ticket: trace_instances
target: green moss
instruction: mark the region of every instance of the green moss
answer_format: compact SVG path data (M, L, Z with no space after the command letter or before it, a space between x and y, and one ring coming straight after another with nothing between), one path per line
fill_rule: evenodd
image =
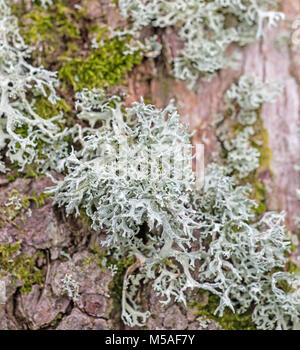
M75 58L64 64L59 72L59 78L62 80L64 89L71 86L74 91L82 90L84 88L92 89L95 88L102 88L114 86L121 84L126 75L126 73L132 69L134 65L140 63L141 57L138 52L131 55L125 55L124 53L128 40L119 40L117 37L109 40L105 40L103 44L99 49L95 49L94 52L85 59L79 58Z
M256 214L259 215L266 211L266 188L264 184L255 178L254 179L252 183L253 187L253 195L252 195L258 205L255 210Z
M109 259L109 264L117 266L117 270L110 285L110 294L113 300L113 305L111 314L110 318L118 325L121 316L122 302L122 294L123 288L124 276L128 267L134 264L136 258L132 257L128 257L124 256L124 257L117 261L116 259L112 258Z
M40 194L38 196L34 190L33 193L30 197L29 195L29 200L33 201L38 209L39 208L46 204L46 200L50 198L50 195L46 193L43 192Z
M117 260L113 258L109 259L109 264L117 266L117 271L115 275L114 276L113 281L111 287L111 294L113 298L116 305L121 305L122 294L123 286L123 281L125 273L128 267L134 264L136 258L132 257L124 257L119 260Z
M6 176L7 178L10 182L14 182L17 178L30 178L35 179L44 177L44 175L37 172L35 165L30 166L30 165L27 164L25 168L22 172L18 171L19 166L17 162L14 162L16 163L10 165L10 174L9 172Z
M286 293L291 293L297 290L290 284L285 280L280 280L282 281L277 282L277 287L284 291Z
M287 262L285 267L287 272L294 274L300 274L300 267L296 264L291 261L291 260L287 260L289 261Z
M43 96L39 96L39 97L35 99L35 101L34 108L36 113L41 117L45 119L48 119L56 116L60 114L65 114L71 111L71 108L64 99L62 99L58 100L55 104L52 104L47 98Z
M76 24L76 20L78 16L75 11L73 11L68 7L60 0L55 1L55 7L52 6L50 9L44 9L40 7L35 6L34 9L24 16L24 21L29 20L27 21L33 25L29 25L28 31L24 34L24 38L29 45L32 40L36 41L43 40L49 40L52 44L56 44L55 39L57 38L53 34L54 31L60 37L64 36L72 39L76 39L80 37L80 31ZM55 9L53 12L53 7Z
M38 269L35 265L34 259L24 254L18 254L20 247L20 241L14 245L10 244L0 245L0 277L7 275L11 275L15 277L23 283L21 288L21 292L27 293L31 291L33 284L40 284L44 283L45 275L44 271ZM14 279L12 279L12 283L16 283Z
M209 294L208 301L204 304L200 302L193 302L188 304L191 306L196 306L199 310L195 315L199 316L203 315L210 319L217 321L224 330L254 330L256 329L251 317L250 309L247 313L241 314L233 313L230 309L226 308L224 311L222 318L213 314L219 305L219 297L213 294ZM201 297L201 293L208 293L205 291L199 291Z
M51 321L50 326L51 327L55 329L58 326L64 315L61 311L60 314L59 312L53 321Z
M268 146L269 142L269 138L267 130L264 127L262 119L259 116L254 126L255 134L252 139L253 143L254 146L259 150L260 154L260 168L271 169L272 149Z
M238 123L236 125L235 123L232 127L232 136L235 137L241 132L245 131L244 130L247 126L242 125Z
M110 87L122 84L127 72L131 70L133 66L141 61L141 55L137 52L128 56L124 53L131 40L129 36L121 40L117 38L110 39L106 33L108 29L100 19L93 20L85 15L89 5L88 1L84 9L79 11L67 0L58 0L45 9L37 3L32 4L28 11L28 3L24 1L13 5L13 12L19 20L20 31L25 41L33 50L31 57L31 63L37 66L41 65L52 71L58 71L61 82L61 88L58 94L63 98L55 105L51 105L49 101L43 97L36 98L35 109L38 114L47 119L62 112L66 121L66 126L70 127L74 125L75 116L74 101L74 92L86 88L91 89L95 87L102 88ZM104 44L98 49L92 48L92 39ZM27 129L20 126L20 134L27 136ZM42 151L43 146L41 142L37 147Z
M262 181L260 181L260 175L266 171L272 178L273 175L271 169L272 151L268 145L269 139L267 131L264 127L262 119L258 118L255 124L255 134L252 139L253 145L257 148L260 153L260 166L256 171L252 181L253 189L253 197L256 201L258 205L255 212L259 215L264 212L267 208L266 203L266 197L267 193L266 191L266 187Z
M101 23L96 23L86 18L85 15L86 10L78 11L73 8L65 0L57 0L53 5L46 9L34 4L29 12L26 12L26 5L14 5L14 12L20 20L21 35L24 37L26 43L36 49L32 56L35 64L42 64L48 69L59 71L59 75L66 93L71 86L74 92L84 88L105 87L109 87L121 84L126 75L126 72L131 70L134 65L140 62L141 58L139 52L129 55L125 55L126 46L130 41L129 36L123 40L116 38L111 39L105 37L106 27L101 27ZM91 43L92 38L104 44L98 49L91 49ZM85 45L88 41L89 45Z
M13 11L20 20L20 32L26 43L37 50L31 54L35 64L44 64L47 68L55 62L60 60L60 56L65 52L64 56L73 54L79 50L75 40L80 40L81 30L81 20L83 12L72 9L68 6L66 1L62 0L56 0L53 5L45 9L37 4L32 4L30 11L27 12L25 4L13 5Z
M65 115L66 114L71 111L71 108L63 98L61 98L54 104L49 101L48 97L40 95L29 101L29 103L32 103L34 112L44 119L49 119L57 116L61 114ZM28 125L24 124L18 127L14 130L16 134L20 135L24 138L28 136Z

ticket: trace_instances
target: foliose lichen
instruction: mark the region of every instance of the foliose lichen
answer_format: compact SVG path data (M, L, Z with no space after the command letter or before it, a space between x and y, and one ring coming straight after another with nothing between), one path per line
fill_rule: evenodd
M34 191L31 195L18 193L20 192L14 189L10 194L4 206L0 206L0 228L1 228L8 224L12 224L16 227L22 232L21 223L24 225L26 224L26 218L31 217L32 213L30 206L34 202L37 208L41 207L45 204L45 200L49 197L42 192L39 196Z
M199 78L210 79L218 70L230 66L236 66L237 54L231 56L227 54L228 47L233 43L245 45L263 36L263 26L267 21L269 26L275 26L278 21L284 18L284 14L274 11L277 1L265 0L215 0L211 1L197 0L167 0L154 0L149 1L135 0L118 0L121 15L130 21L131 27L130 32L138 38L141 29L150 25L157 28L175 27L184 45L178 56L174 58L174 67L173 72L175 77L186 81L189 87L194 87Z
M262 135L264 131L260 121L259 114L261 107L264 103L270 103L274 102L277 95L281 92L283 87L281 83L275 82L262 82L258 77L245 75L240 77L238 84L232 84L230 88L226 91L224 98L224 114L218 116L215 125L217 125L216 134L224 150L225 164L230 174L234 174L238 179L242 179L246 178L258 168L262 162L260 157L264 156L261 151L263 144L261 138L257 138L258 135Z
M0 68L0 96L1 100L0 107L0 150L5 150L5 156L9 159L11 163L16 163L22 171L27 164L37 162L43 170L45 167L45 160L48 156L49 152L55 152L62 147L61 143L68 131L62 130L60 126L64 123L61 115L57 115L47 119L37 114L35 103L36 99L42 96L48 99L51 104L55 104L59 99L55 90L58 85L58 81L55 72L51 72L41 67L35 67L28 63L28 59L30 55L30 49L24 42L19 33L16 17L12 16L10 10L5 0L0 0L0 53L1 57ZM5 171L3 162L0 168Z
M173 300L186 303L186 291L196 289L208 290L220 299L215 313L221 317L227 308L241 315L253 308L251 317L258 329L290 329L299 319L300 296L299 291L300 281L298 275L284 271L290 244L287 237L285 227L281 224L284 214L268 212L257 219L253 210L256 205L249 197L250 187L236 186L233 179L226 175L226 169L212 165L206 168L204 188L195 188L195 176L189 163L192 159L189 131L180 124L178 114L172 103L162 111L142 102L125 107L117 96L105 98L104 93L98 90L92 92L84 91L79 96L80 117L99 127L94 132L84 138L82 149L72 152L66 163L67 172L65 178L49 189L59 206L65 205L66 212L79 214L82 208L91 219L93 230L106 232L106 238L102 244L112 250L116 259L126 256L136 258L124 275L122 295L122 320L129 325L144 326L150 311L140 309L136 297L142 284L152 280L153 288L160 297L163 304ZM182 161L181 166L175 165L174 161ZM182 148L187 151L183 156Z
M244 324L245 328L274 329L292 329L299 323L300 307L300 280L296 270L287 270L288 257L291 247L283 221L284 213L266 212L258 218L255 212L256 203L249 198L250 187L238 186L228 173L242 179L259 167L261 153L257 147L253 147L259 108L262 103L272 101L280 89L245 76L227 92L225 99L231 119L238 124L233 139L222 139L226 153L226 167L207 166L204 187L197 188L191 164L193 157L188 128L180 123L178 113L172 101L165 109L158 109L141 101L126 107L118 96L107 97L99 88L119 84L127 71L140 60L139 50L150 50L149 58L158 55L162 47L152 38L131 48L131 36L138 36L140 29L149 25L164 28L170 26L177 27L179 36L185 43L184 49L174 60L174 75L194 87L199 78L209 79L220 69L233 64L235 57L228 57L226 51L231 43L246 44L263 35L264 20L271 26L284 16L271 10L274 2L266 0L162 1L118 0L122 15L132 20L132 30L113 34L111 41L99 37L92 41L92 52L84 57L73 57L61 66L58 76L76 92L77 118L90 126L82 127L79 123L70 129L61 129L64 121L61 115L45 115L49 104L55 105L59 99L56 93L58 82L56 75L42 67L36 68L27 62L31 51L19 34L16 18L12 16L5 0L0 0L0 81L0 149L7 159L18 164L21 170L33 162L38 163L43 170L54 169L65 172L65 178L48 190L59 206L65 206L67 214L84 212L90 220L93 230L105 232L106 238L102 243L110 252L110 261L104 265L110 268L117 282L123 321L130 326L144 326L150 313L139 305L138 296L142 285L150 282L163 303L173 300L187 304L187 291L196 290L209 291L214 302L208 305L214 309L202 311L212 313L221 323ZM41 272L35 268L33 260L27 257L21 259L14 255L20 247L8 245L0 249L1 269L23 280L25 289L42 280ZM55 4L48 0L36 1L41 7L62 5L60 14L70 39L77 39L80 29L66 20L67 9L60 1ZM53 41L53 36L47 37L47 26L54 28L47 9L42 23L39 16L29 15L41 28L37 32L34 26L30 35ZM62 281L62 291L75 301L78 297L78 284L68 274ZM29 198L22 204L14 194L8 203L18 214L29 207ZM71 138L76 147L71 152L67 138ZM55 29L60 36L63 30L59 25ZM0 170L6 171L4 162L0 162ZM74 46L68 48L74 53L78 48Z
M77 281L73 279L72 275L70 273L66 273L66 275L61 280L62 285L61 290L62 294L67 294L67 295L73 302L77 302L79 298L79 285Z

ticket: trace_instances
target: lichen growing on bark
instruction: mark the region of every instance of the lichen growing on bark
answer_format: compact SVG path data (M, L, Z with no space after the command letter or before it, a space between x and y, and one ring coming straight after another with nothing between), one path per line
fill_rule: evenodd
M267 209L265 204L266 190L264 183L260 180L261 174L268 172L269 176L272 176L271 168L270 164L272 155L271 150L268 146L268 135L266 130L260 117L261 110L263 103L271 103L275 101L277 96L281 92L283 87L281 83L275 82L263 82L259 79L253 76L241 76L237 84L233 84L226 92L224 98L224 112L216 117L214 124L216 127L216 134L222 148L221 156L229 174L234 175L241 184L245 184L249 183L253 186L252 196L257 202L256 214L261 214Z
M107 246L105 250L92 246L90 256L84 258L83 266L96 261L99 267L99 274L106 271L114 277L107 298L115 300L111 317L115 327L121 327L119 315L130 326L150 325L147 294L151 285L162 303L186 302L195 290L209 295L205 306L195 302L200 314L217 321L223 329L254 329L293 328L298 319L299 284L297 267L288 260L289 248L288 237L281 223L284 215L266 212L266 188L262 178L267 172L271 177L268 136L260 117L260 106L267 92L263 88L255 95L248 86L244 92L249 93L250 107L247 99L232 98L235 115L225 112L231 117L229 146L224 153L225 168L208 167L206 188L199 192L182 182L172 197L175 182L170 181L166 186L155 179L147 193L148 183L143 177L124 184L121 170L117 169L117 179L113 185L117 195L111 199L111 175L97 187L97 176L106 175L107 170L102 161L108 155L96 143L103 140L117 150L117 138L126 136L132 147L153 137L157 144L175 142L177 135L170 136L174 124L167 125L167 112L176 114L170 105L163 111L150 106L151 98L145 103L137 102L129 108L116 94L120 89L109 89L126 83L127 73L140 63L144 52L158 71L150 74L157 79L164 57L160 56L161 44L170 33L148 27L151 39L132 37L135 33L110 33L98 12L96 21L87 15L88 6L101 2L81 1L76 6L66 0L50 1L17 1L14 10L26 42L35 50L26 59L33 66L45 65L48 71L58 70L61 85L56 87L56 93L61 99L52 104L45 96L28 96L36 114L46 121L62 113L67 123L57 122L58 129L73 130L62 136L63 150L57 145L49 151L40 140L34 146L38 162L53 159L60 164L52 174L58 180L55 199L70 212L74 209L86 223L85 227L76 228L75 220L66 218L64 209L53 208L60 222L50 229L56 241L57 231L64 227L72 229L71 241L62 247L50 247L49 279L53 278L52 266L65 262L60 256L66 256L71 265L76 250L84 250L91 235L103 234ZM211 60L204 63L196 60L192 50L182 51L173 48L175 75L193 86L199 78L206 78L223 67L227 58L223 49L216 53L209 51ZM77 313L87 320L93 297L88 285L93 282L86 276L73 311L72 301L66 313L59 313L50 327L59 328L70 319ZM27 193L19 200L14 192L6 209L11 209L4 227L12 227L32 206L33 198ZM274 24L282 15L258 8L248 25L252 30L244 34L246 39L261 35L263 22ZM35 258L29 258L21 253L25 269L22 282L28 292L33 284L40 284ZM235 30L235 16L230 11L235 11L240 2L226 2L217 17L225 15L225 39ZM34 185L39 174L37 165L26 162L24 169ZM13 170L17 164L10 164L4 147L1 154L0 171ZM31 131L22 124L14 130L19 137L27 138ZM120 129L114 119L117 113L126 127ZM8 177L12 181L22 174L14 170ZM250 150L250 165L245 163L245 151ZM236 184L251 183L252 195L249 190ZM21 276L19 265L9 272ZM221 1L204 2L209 8ZM32 272L35 280L28 280L27 270ZM91 195L87 199L80 195L85 191ZM154 83L147 81L150 90L156 87ZM169 85L165 89L166 97L173 86ZM45 286L41 299L50 291ZM163 162L155 167L163 172ZM197 54L204 58L197 43ZM53 168L53 164L47 164L43 169ZM162 159L166 154L165 149L161 149ZM7 180L0 178L0 187ZM256 199L257 207L248 196ZM131 154L133 164L138 160ZM132 2L123 0L120 5ZM60 292L51 298L55 301ZM137 173L145 171L142 166ZM260 2L249 0L254 5Z
M187 0L177 0L173 1L159 0L146 1L136 0L119 0L118 4L122 15L128 20L131 27L130 31L138 38L141 30L146 27L162 28L175 27L183 47L177 56L173 58L173 73L176 78L186 81L189 87L195 87L200 78L207 80L211 79L217 71L223 68L236 66L239 55L228 55L228 49L231 44L236 43L243 46L263 36L263 26L267 21L269 27L276 26L277 22L284 18L284 13L275 12L277 1L262 0L230 1L215 0L211 1Z
M195 187L195 176L190 165L192 148L187 128L183 128L179 121L179 116L172 102L163 111L136 101L131 107L124 107L118 96L106 98L102 90L84 91L79 95L80 118L89 121L91 126L100 125L85 139L82 149L71 153L66 163L67 175L49 190L59 206L65 206L67 214L79 215L82 208L91 219L91 226L96 231L103 231L107 234L101 244L112 250L115 258L119 259L123 256L134 257L135 261L127 270L124 277L122 293L122 321L131 326L143 326L151 313L147 310L141 310L136 300L142 285L152 280L154 289L163 304L167 304L172 300L186 304L186 291L204 289L219 297L219 303L214 313L222 317L227 308L242 315L253 307L252 320L259 329L292 329L299 317L299 276L284 271L284 265L287 260L286 255L289 251L289 244L283 224L283 214L267 212L259 218L254 215L255 202L248 198L250 187L235 186L233 179L227 176L228 169L210 165L206 170L204 187L200 189ZM294 288L282 289L283 283Z

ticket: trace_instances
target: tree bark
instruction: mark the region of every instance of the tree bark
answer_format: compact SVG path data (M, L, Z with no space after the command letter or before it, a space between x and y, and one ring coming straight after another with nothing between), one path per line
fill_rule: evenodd
M294 216L300 216L300 202L296 197L296 188L300 188L300 174L295 171L294 165L300 162L299 110L300 58L300 48L291 47L291 25L296 17L300 15L300 0L282 0L282 10L287 18L279 27L266 30L265 39L243 48L231 48L241 52L242 56L241 64L238 70L227 69L221 70L211 82L201 83L201 91L197 93L187 88L185 82L175 80L172 76L169 61L176 56L182 45L172 29L160 30L160 37L164 47L162 56L153 60L145 60L130 73L126 83L128 88L127 104L144 97L150 99L152 104L158 107L165 107L170 99L174 98L183 122L188 123L191 131L195 131L193 138L193 144L202 143L205 147L205 159L206 165L213 160L219 148L214 129L211 125L213 116L222 109L224 91L243 74L250 75L254 74L264 80L279 81L284 84L284 89L274 103L264 105L261 114L262 119L269 136L269 146L272 150L271 168L273 176L266 176L261 179L267 187L267 205L269 210L286 211L286 225L291 230L296 231ZM111 271L99 269L97 259L92 258L88 247L92 234L88 226L74 218L65 219L63 211L55 208L51 199L47 199L45 205L40 208L32 206L32 216L25 219L27 224L22 226L23 232L11 224L0 227L0 244L13 244L20 240L22 252L35 259L35 263L45 269L46 277L43 286L35 285L28 295L20 292L20 281L14 282L11 276L2 277L6 284L6 305L0 305L0 329L119 329L126 328L121 321L111 296L112 292L110 288L113 278ZM147 308L152 312L145 328L152 329L200 329L196 314L197 309L172 303L163 307L149 285L145 290ZM34 191L39 195L52 182L48 179L18 179L12 183L8 183L6 176L0 175L0 206L4 207L7 198L13 189L23 194L28 194ZM105 14L105 21L115 28L123 21L118 14L112 0L75 1L69 0L70 5L79 4L87 7L89 19L102 21L102 14ZM80 300L75 304L61 293L61 280L66 273L71 273L80 285ZM284 35L288 36L284 45L280 50L276 42ZM212 320L207 329L218 329L219 325ZM65 250L72 252L70 259L60 255ZM208 301L208 295L204 293L201 298L204 305ZM95 242L98 246L103 237L99 236ZM300 252L295 252L295 260L299 263L297 257ZM38 259L37 252L42 252L43 256ZM90 265L83 264L90 258Z

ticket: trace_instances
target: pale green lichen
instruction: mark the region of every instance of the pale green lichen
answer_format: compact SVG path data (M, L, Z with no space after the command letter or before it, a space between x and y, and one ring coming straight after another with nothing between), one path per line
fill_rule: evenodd
M70 299L74 301L72 302L77 302L79 298L79 285L77 281L73 279L72 275L70 273L66 273L66 275L61 280L62 285L61 290L62 294L67 294Z
M6 203L2 206L0 206L0 228L8 224L12 224L16 227L22 232L21 224L26 225L26 218L31 217L32 212L30 207L33 202L37 208L41 207L45 204L45 200L49 197L47 194L42 193L38 195L34 192L30 195L18 193L20 192L14 189L10 194Z
M265 132L259 118L259 110L264 103L270 103L274 102L276 97L282 90L282 84L274 82L263 82L259 79L253 76L242 76L237 84L233 84L226 92L224 98L225 111L224 115L219 116L215 124L217 125L216 134L224 149L225 164L230 174L235 174L239 180L246 178L259 168L262 163L266 163L267 159L262 150L268 152L264 144L266 140L262 139L261 136Z
M260 155L259 151L255 148L251 146L250 142L249 137L254 135L254 131L252 127L247 127L242 131L234 138L224 143L225 148L228 153L227 158L228 170L231 172L237 172L237 177L242 178L247 177L250 173L258 168Z
M209 79L219 70L226 67L236 65L237 55L227 56L227 50L230 44L235 43L242 45L248 44L257 38L263 37L263 26L267 21L269 27L274 26L279 20L284 18L285 14L273 11L276 6L277 1L269 0L248 0L244 1L228 0L215 0L211 1L197 0L153 0L149 1L135 0L119 0L118 2L121 14L130 21L131 25L130 33L135 34L137 38L141 29L150 25L156 28L176 27L180 40L184 43L184 47L174 59L174 76L187 82L189 87L194 87L199 78Z
M143 284L153 281L153 288L164 304L173 300L186 303L186 291L195 289L207 290L218 297L219 302L214 312L221 317L227 309L242 315L252 307L251 319L259 329L290 329L299 319L300 309L300 276L283 271L289 244L285 229L281 224L285 215L267 212L258 221L253 210L257 204L248 198L250 187L235 186L232 178L225 176L225 169L210 165L206 171L204 187L200 190L194 187L195 176L187 160L191 161L190 134L180 125L178 113L172 103L162 111L141 102L125 108L117 96L105 99L103 92L96 90L92 92L85 91L78 96L81 117L88 121L90 116L92 126L98 124L98 128L83 140L82 149L72 153L66 162L67 173L64 179L48 190L60 206L64 205L68 213L84 211L90 217L92 228L97 231L104 230L107 238L101 243L111 249L116 260L124 256L135 259L125 273L122 292L122 319L126 324L144 326L150 311L140 309L137 302L137 295ZM168 161L175 153L177 161L182 153L182 146L186 146L189 152L185 154L181 176L176 172L179 168L174 166L174 160ZM149 149L155 150L155 157L149 157Z
M51 72L41 67L36 68L28 63L28 57L30 57L30 49L24 42L21 36L20 36L16 18L11 15L10 9L7 5L5 0L1 0L0 5L0 42L1 46L0 51L1 58L0 65L0 97L1 101L0 106L0 150L5 149L5 155L12 163L16 163L22 171L25 166L35 162L44 170L46 166L44 159L54 150L57 152L65 135L67 134L67 130L61 131L60 125L64 123L61 115L57 115L47 119L38 115L35 107L36 99L42 96L48 99L51 104L55 104L59 99L55 90L58 85L58 81L55 72ZM37 151L38 145L44 146Z
M60 134L62 120L53 115L46 119L45 99L54 104L57 100L55 89L57 82L55 75L41 68L35 68L26 62L29 51L18 32L17 27L4 0L0 0L3 56L0 68L5 84L1 87L2 109L0 131L4 136L0 148L9 147L6 157L17 161L22 169L33 161L42 163L43 169L54 168L66 171L66 177L49 190L58 204L66 207L67 213L84 214L89 218L92 228L107 234L103 244L110 249L109 258L101 256L101 265L110 269L114 275L114 288L121 306L123 322L131 326L144 326L150 313L140 308L138 300L142 285L151 282L162 303L173 301L186 303L186 292L192 290L209 291L214 300L202 314L213 314L224 328L231 327L270 329L291 329L299 322L300 306L300 285L299 274L285 271L290 244L282 222L284 215L268 212L258 219L255 215L255 202L249 199L249 187L236 186L233 179L227 176L228 170L242 179L258 168L260 155L258 148L253 146L258 115L257 111L263 102L271 101L277 93L254 79L243 78L227 92L227 100L236 105L230 117L239 124L233 139L223 140L227 153L227 169L212 165L207 168L204 188L195 188L195 175L191 169L192 149L187 128L183 128L173 102L161 111L141 101L126 108L117 96L107 98L102 90L92 88L107 87L119 84L127 71L140 60L139 50L150 49L152 57L158 55L161 46L152 41L132 48L130 38L116 32L111 41L94 39L91 53L84 57L73 57L60 68L59 76L77 92L77 117L91 126L83 128L79 125ZM269 1L247 0L247 5L239 1L223 0L188 2L184 0L144 2L136 0L119 0L123 16L133 19L133 34L150 23L155 27L178 26L183 23L179 36L187 42L185 48L174 61L174 75L194 86L199 77L206 78L233 62L224 53L232 42L244 44L261 35L265 18L273 26L283 15L268 10ZM35 268L31 259L19 262L17 255L7 261L7 254L16 253L19 247L6 246L0 253L1 269L23 280L25 289L42 280L40 272ZM76 302L78 298L78 284L68 274L62 281L62 291ZM38 15L30 18L43 27L35 33L37 41L40 33L47 40L53 41L53 36L47 37L47 26L54 27L46 9L42 23ZM13 196L8 203L18 214L24 207L19 197ZM75 40L78 36L78 27L62 18L70 31L66 33ZM72 138L76 146L69 155L68 137ZM52 2L46 0L38 3L44 7ZM37 96L28 101L27 92ZM24 205L27 211L30 202L28 198ZM0 163L0 169L5 170L4 163Z

